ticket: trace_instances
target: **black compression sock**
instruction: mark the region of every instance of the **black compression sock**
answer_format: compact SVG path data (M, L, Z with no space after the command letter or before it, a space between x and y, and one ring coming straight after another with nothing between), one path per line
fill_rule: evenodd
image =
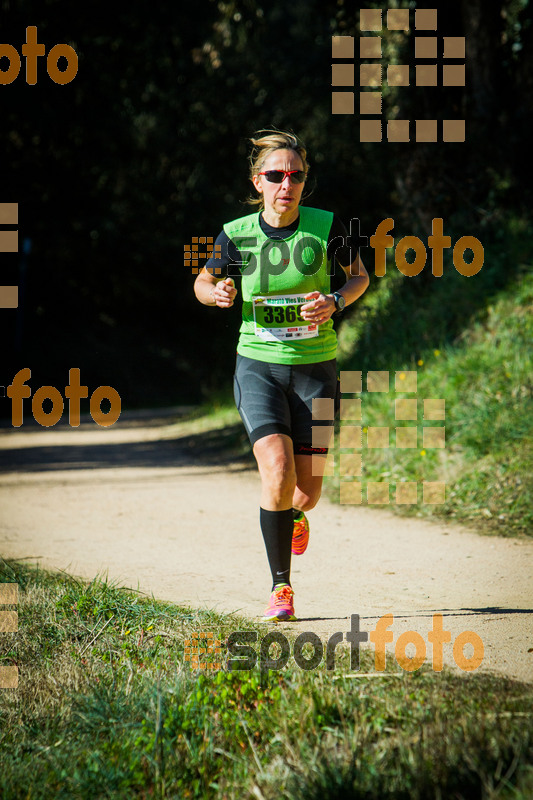
M292 536L294 524L292 509L280 511L271 511L260 508L260 523L272 575L273 585L284 583L290 584L290 571Z

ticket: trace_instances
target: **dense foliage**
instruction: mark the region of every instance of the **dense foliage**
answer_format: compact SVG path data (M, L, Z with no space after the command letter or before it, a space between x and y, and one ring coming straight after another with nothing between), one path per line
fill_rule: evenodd
M147 4L139 0L73 5L61 0L27 0L21 4L3 0L0 39L21 50L27 25L36 25L47 52L57 43L69 43L79 55L79 73L71 83L60 87L46 75L44 58L39 60L37 85L26 84L24 63L17 81L1 87L2 200L20 203L19 237L31 240L30 256L2 255L4 283L21 286L21 308L2 311L3 337L10 353L7 376L29 365L34 385L66 385L69 367L79 367L89 388L108 383L120 391L124 406L200 400L230 380L239 312L219 313L198 306L192 292L193 275L183 265L183 246L194 236L216 236L223 222L247 212L246 138L261 127L293 128L307 143L312 169L310 204L335 210L346 220L359 216L363 233L371 235L381 218L395 218L395 237L413 233L426 241L433 217L442 217L453 241L465 233L477 236L485 245L499 244L501 256L483 267L487 277L455 280L449 307L440 307L439 318L451 315L450 325L437 325L442 339L455 336L464 322L464 308L455 304L467 282L477 287L467 295L476 307L509 279L518 261L526 259L524 240L510 258L506 247L510 229L530 206L531 194L523 160L531 107L522 99L530 95L533 83L532 10L529 0L432 2L439 12L439 35L467 36L467 88L384 90L387 115L411 118L466 117L467 142L454 144L358 144L358 117L331 114L331 34L358 35L357 7L340 0L282 0ZM396 289L407 295L407 305L415 310L436 287L428 268L416 278L406 280ZM383 31L385 56L394 63L402 63L413 50L412 36ZM388 328L375 342L381 348L396 334ZM373 254L367 251L369 266L373 271Z

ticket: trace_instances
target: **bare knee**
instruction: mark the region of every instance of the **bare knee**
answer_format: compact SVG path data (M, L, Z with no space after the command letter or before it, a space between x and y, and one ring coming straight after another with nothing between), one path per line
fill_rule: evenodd
M265 459L260 466L260 471L262 480L268 487L271 492L278 495L293 494L296 484L296 474L293 463L288 459L281 456L274 455L269 458Z
M321 489L313 492L304 492L296 487L296 488L293 500L293 506L298 509L304 512L312 510L317 504L321 495Z
M313 509L317 504L320 498L320 493L316 496L308 497L304 503L301 510L305 512Z
M296 473L290 440L285 436L281 441L276 435L257 442L254 448L254 453L256 457L261 477L263 490L262 495L264 501L276 507L281 506L287 507L291 505L292 499L296 484Z

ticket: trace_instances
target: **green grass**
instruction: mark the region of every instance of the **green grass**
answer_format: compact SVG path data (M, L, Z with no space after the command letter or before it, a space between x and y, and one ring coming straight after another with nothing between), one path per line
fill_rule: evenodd
M388 660L387 672L378 678L352 677L347 650L338 658L335 670L302 670L291 660L283 671L194 670L185 659L185 642L196 631L212 632L223 643L233 630L252 630L264 636L265 628L249 620L174 606L97 579L88 583L19 563L0 561L0 581L19 583L19 631L0 635L0 664L18 664L20 676L18 689L0 690L0 795L4 798L241 798L314 800L366 799L497 798L524 800L533 792L533 687L492 676L434 673L426 666L413 673L401 672ZM373 655L361 652L361 673L373 672Z
M510 535L533 535L533 389L531 347L533 339L533 275L525 275L499 293L485 310L479 313L456 341L439 347L436 343L422 349L417 360L398 362L395 371L416 370L419 374L417 395L394 392L394 373L391 369L390 393L364 393L363 398L363 427L388 426L391 432L389 449L363 449L363 483L388 481L392 485L390 499L394 503L396 483L404 481L444 481L446 485L446 503L432 506L421 502L414 506L396 506L396 511L424 516L435 515L476 524L484 531ZM417 421L395 421L394 398L419 398ZM395 428L417 424L419 429L418 446L413 449L395 449ZM422 425L446 427L446 449L430 449L423 446ZM424 421L422 398L445 399L445 422ZM394 301L393 282L371 300L374 307L385 307ZM339 475L329 481L330 496L338 497ZM348 351L354 330L344 333L344 350Z
M183 435L192 435L209 431L214 431L240 422L240 417L233 401L228 397L223 395L207 404L199 406L192 411L179 418L170 428L172 435L177 438Z
M222 458L225 462L238 462L246 467L255 464L247 435L233 400L229 397L222 394L210 402L180 416L175 423L166 426L165 437L179 441L192 460L198 459L204 462L220 463Z

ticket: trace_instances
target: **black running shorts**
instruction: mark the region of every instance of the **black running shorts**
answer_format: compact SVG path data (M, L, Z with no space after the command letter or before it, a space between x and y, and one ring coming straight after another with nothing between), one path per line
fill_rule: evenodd
M337 411L339 393L335 359L317 363L292 365L272 364L237 355L234 383L234 395L236 404L252 445L262 437L275 433L281 433L290 436L293 441L295 453L326 453L326 448L312 448L312 426L333 426L333 421L312 419L312 401L316 398L332 398Z

